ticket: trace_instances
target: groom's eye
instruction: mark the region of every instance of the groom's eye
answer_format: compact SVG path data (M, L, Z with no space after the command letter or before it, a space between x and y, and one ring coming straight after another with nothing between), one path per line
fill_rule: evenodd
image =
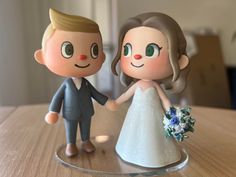
M68 41L65 42L64 41L61 47L61 52L63 57L67 59L71 58L72 57L74 53L74 49L72 43L71 43Z
M93 43L91 46L90 53L92 58L95 59L97 58L99 54L99 50L98 45L97 43Z

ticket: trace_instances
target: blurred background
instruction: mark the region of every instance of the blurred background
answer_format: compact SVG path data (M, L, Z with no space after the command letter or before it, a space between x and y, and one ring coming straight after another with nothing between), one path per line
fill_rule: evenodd
M101 70L96 76L89 77L90 80L97 89L115 99L125 89L121 86L118 78L112 75L110 67L116 48L119 29L126 19L141 13L154 11L166 13L175 19L180 25L185 32L188 43L188 54L191 59L191 70L188 80L188 86L184 92L179 96L171 95L171 99L176 103L236 109L236 39L236 25L235 21L236 13L236 0L200 0L196 1L192 0L180 0L176 1L168 0L65 0L0 0L0 106L11 105L36 104L49 102L51 98L63 79L49 72L44 66L37 64L33 57L34 51L41 48L41 41L43 33L49 22L48 12L51 7L66 13L84 16L95 20L101 28L106 56L106 61Z

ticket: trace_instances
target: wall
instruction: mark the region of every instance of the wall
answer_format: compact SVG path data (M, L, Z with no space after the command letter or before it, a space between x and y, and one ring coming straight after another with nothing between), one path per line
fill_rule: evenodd
M22 1L8 0L0 0L0 25L1 23L0 30L0 105L7 105L11 104L15 105L19 104L23 102L25 103L29 101L28 93L29 89L28 88L28 82L27 63L25 59L24 30L23 22L22 5Z
M191 0L178 0L176 1L170 0L117 0L118 8L118 23L120 27L127 18L131 17L144 12L157 11L165 13L171 16L180 24L182 28L189 30L197 28L206 27L210 27L214 29L219 31L225 62L226 65L231 66L236 66L236 54L235 50L236 46L236 42L231 43L231 38L233 33L236 29L235 17L236 17L236 0L197 0L199 1Z

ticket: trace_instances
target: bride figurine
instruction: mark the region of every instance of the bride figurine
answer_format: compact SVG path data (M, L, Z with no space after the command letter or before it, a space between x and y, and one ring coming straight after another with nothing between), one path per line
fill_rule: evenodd
M133 99L125 118L115 149L120 158L127 162L145 167L156 168L165 166L179 161L181 157L180 150L174 138L166 136L163 123L164 113L171 108L171 104L165 93L168 92L177 92L182 90L185 86L185 81L189 64L189 60L186 54L186 41L180 26L170 17L161 13L145 13L129 19L121 29L119 37L118 51L112 65L112 72L117 75L116 66L119 61L121 69L120 77L123 84L130 87L126 92L116 99L117 104L114 108L131 98L133 95Z

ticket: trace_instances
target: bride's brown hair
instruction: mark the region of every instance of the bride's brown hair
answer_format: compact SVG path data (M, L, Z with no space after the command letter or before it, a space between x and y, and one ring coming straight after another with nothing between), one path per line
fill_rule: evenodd
M167 15L160 13L145 13L140 15L139 15L129 19L122 27L120 31L119 38L118 48L117 53L112 63L112 71L115 75L119 75L116 70L116 66L119 61L122 54L122 46L123 40L127 32L131 29L142 26L150 27L156 29L160 31L164 34L167 39L168 43L168 50L170 63L173 70L173 76L156 81L163 84L165 89L170 89L171 92L178 92L184 89L186 77L189 69L189 64L181 71L179 66L178 61L182 55L186 55L186 41L183 33L180 27L175 20ZM122 72L121 71L120 75L122 83L127 86L131 84L135 79L129 76Z

